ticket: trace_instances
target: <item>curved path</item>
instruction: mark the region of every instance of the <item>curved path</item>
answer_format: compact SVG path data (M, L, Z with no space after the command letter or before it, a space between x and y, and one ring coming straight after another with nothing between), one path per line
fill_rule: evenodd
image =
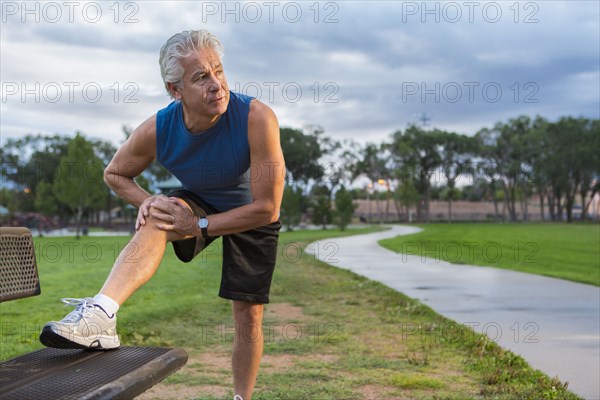
M419 228L395 225L388 231L342 238L326 239L311 244L304 250L322 261L380 282L424 303L446 317L472 327L476 332L484 332L500 345L522 356L535 368L569 383L569 389L587 399L600 400L600 288L594 286L514 271L447 263L436 259L435 254L430 253L423 259L418 251L411 255L397 254L378 245L377 240L420 232Z

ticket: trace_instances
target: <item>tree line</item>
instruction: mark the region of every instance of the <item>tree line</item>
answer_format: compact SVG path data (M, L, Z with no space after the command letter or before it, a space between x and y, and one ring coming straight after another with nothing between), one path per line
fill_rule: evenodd
M496 221L504 220L499 210L501 204L508 212L507 221L529 220L528 202L535 195L539 202L543 220L573 222L573 209L578 201L582 206L581 218L586 218L593 197L600 189L600 120L565 116L554 122L539 116L532 118L523 115L505 122L497 122L493 127L481 129L473 136L420 126L414 124L390 134L390 139L379 143L359 144L351 141L339 142L325 136L321 128L310 127L303 131L291 128L281 129L282 145L288 171L282 214L293 226L303 213L311 212L313 221L324 225L333 222L331 211L332 197L339 192L342 197L348 196L346 188L356 184L359 179L366 179L366 187L353 189L349 195L354 198L377 198L386 200L386 217L392 204L396 208L397 214L407 216L411 207L416 209L416 221L427 223L430 219L430 203L433 197L446 200L448 204L448 221L452 220L452 201L463 199L493 201ZM466 179L472 184L457 187L458 182ZM373 193L374 186L384 189Z
M600 189L600 122L596 119L565 117L553 122L541 117L520 116L481 130L472 136L415 125L394 132L383 142L361 144L355 141L337 141L327 136L321 127L312 124L302 129L281 127L281 143L286 163L286 183L281 213L282 222L290 228L300 224L308 214L313 223L324 226L335 223L343 229L351 222L355 210L354 199L371 198L385 200L387 216L390 207L394 207L398 215L406 216L411 208L416 208L416 221L427 222L430 218L430 202L434 199L445 199L448 204L448 219L452 221L452 205L455 200L493 201L496 220L501 221L500 206L508 212L507 220L529 220L528 201L534 196L538 199L543 219L573 221L573 209L578 202L582 208L582 217L587 216L591 199ZM108 141L88 138L79 131L75 136L59 135L28 135L22 138L6 140L0 151L2 182L0 204L15 212L35 212L49 217L58 216L63 224L74 220L78 230L83 221L90 223L98 222L100 211L106 211L110 222L110 211L113 207L126 205L103 183L103 171L117 149ZM169 172L155 163L135 180L147 190L154 191L157 183L170 177ZM470 185L457 185L468 177ZM132 131L123 127L125 139Z
M98 223L100 213L105 210L110 226L111 210L114 206L125 208L126 204L111 191L103 182L103 172L115 153L117 148L109 141L88 138L80 131L73 136L55 134L50 136L30 134L18 139L7 139L0 150L0 170L2 177L2 187L0 191L0 204L6 207L14 214L20 214L39 220L42 216L58 218L61 226L67 225L72 220L75 224L78 238L82 223L91 224ZM161 166L153 164L148 171L135 179L145 190L150 190L152 182L166 178L170 175ZM132 131L124 126L123 130L126 138ZM27 223L27 219L19 219L19 223Z

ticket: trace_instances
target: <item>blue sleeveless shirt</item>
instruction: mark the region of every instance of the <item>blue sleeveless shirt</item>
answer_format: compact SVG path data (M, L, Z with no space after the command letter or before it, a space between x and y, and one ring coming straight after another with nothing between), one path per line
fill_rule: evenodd
M192 192L221 212L229 210L252 202L250 187L250 152L248 140L248 115L252 97L230 91L230 97L227 109L214 126L200 134L191 134L185 126L183 118L183 109L181 101L174 101L156 114L156 159L183 184L183 188Z

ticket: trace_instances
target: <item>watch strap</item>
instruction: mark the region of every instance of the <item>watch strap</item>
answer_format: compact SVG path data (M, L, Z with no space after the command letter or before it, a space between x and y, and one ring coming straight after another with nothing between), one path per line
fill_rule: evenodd
M206 215L202 216L201 215L199 219L198 220L198 224L197 224L201 231L201 234L203 238L209 238L207 226L209 225L203 227L201 223L201 222L204 218L206 221Z

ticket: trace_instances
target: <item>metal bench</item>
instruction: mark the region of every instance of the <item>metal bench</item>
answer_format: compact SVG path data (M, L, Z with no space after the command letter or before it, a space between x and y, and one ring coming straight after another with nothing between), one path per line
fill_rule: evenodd
M188 357L184 349L145 347L121 347L115 350L105 351L96 351L46 348L0 363L0 398L4 400L53 399L130 399L140 394L185 365ZM8 228L0 227L0 302L39 295L41 291L35 257L31 232L25 228Z

